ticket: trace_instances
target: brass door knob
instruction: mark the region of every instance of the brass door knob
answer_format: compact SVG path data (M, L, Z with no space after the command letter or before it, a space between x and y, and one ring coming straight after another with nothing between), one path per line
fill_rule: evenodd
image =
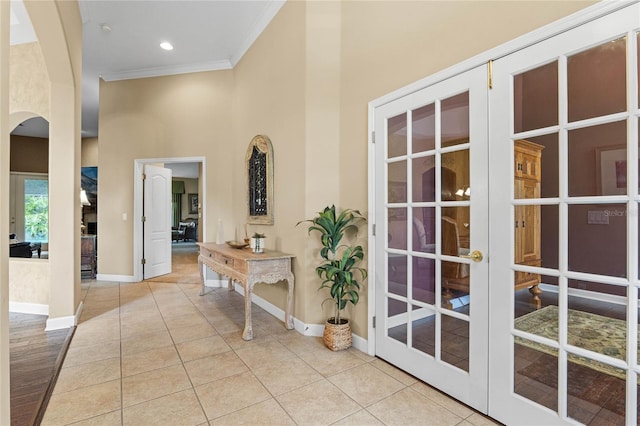
M467 258L472 260L475 262L480 262L483 260L483 256L482 252L478 250L474 250L470 255L460 255L460 257L465 258Z

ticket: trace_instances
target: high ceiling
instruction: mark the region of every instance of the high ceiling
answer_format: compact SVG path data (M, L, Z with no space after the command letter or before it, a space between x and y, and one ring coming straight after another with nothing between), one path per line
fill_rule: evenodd
M283 5L283 0L79 0L83 25L82 137L98 136L98 98L99 78L109 81L233 68ZM11 0L11 44L28 43L37 40L21 0ZM49 128L39 120L33 120L18 129L13 133L34 136L43 130L29 129L40 121L40 127ZM170 51L162 50L159 45L164 41L170 42L175 48Z

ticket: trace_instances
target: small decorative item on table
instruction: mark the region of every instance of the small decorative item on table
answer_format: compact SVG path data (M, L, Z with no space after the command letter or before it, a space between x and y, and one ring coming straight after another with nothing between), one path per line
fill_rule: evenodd
M254 253L263 253L264 248L264 244L263 239L265 238L265 234L255 233L253 236L254 243L252 248Z
M250 244L236 241L226 241L226 244L233 248L238 249L242 249L248 246Z

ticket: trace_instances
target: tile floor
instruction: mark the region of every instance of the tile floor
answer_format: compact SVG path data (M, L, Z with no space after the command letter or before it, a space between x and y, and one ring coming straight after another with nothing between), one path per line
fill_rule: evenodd
M244 316L243 297L223 289L216 289L201 297L198 284L150 281L122 284L109 282L83 281L84 307L81 318L44 417L42 425L240 425L488 425L494 422L381 360L354 349L334 353L324 347L321 338L303 336L294 330L287 331L281 322L254 304L254 340L248 342L240 339Z

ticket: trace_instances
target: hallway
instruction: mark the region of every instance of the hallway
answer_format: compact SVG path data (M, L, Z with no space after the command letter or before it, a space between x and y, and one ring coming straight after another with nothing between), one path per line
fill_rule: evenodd
M174 255L174 274L141 283L83 282L84 310L43 420L43 425L87 424L126 425L201 425L268 424L275 425L342 424L367 425L382 424L483 425L496 423L384 362L354 349L334 353L324 347L321 338L304 336L284 328L283 323L255 305L253 309L255 339L247 342L241 339L244 316L244 301L242 296L225 288L212 289L204 296L199 296L200 286L194 254L185 249L180 263Z

